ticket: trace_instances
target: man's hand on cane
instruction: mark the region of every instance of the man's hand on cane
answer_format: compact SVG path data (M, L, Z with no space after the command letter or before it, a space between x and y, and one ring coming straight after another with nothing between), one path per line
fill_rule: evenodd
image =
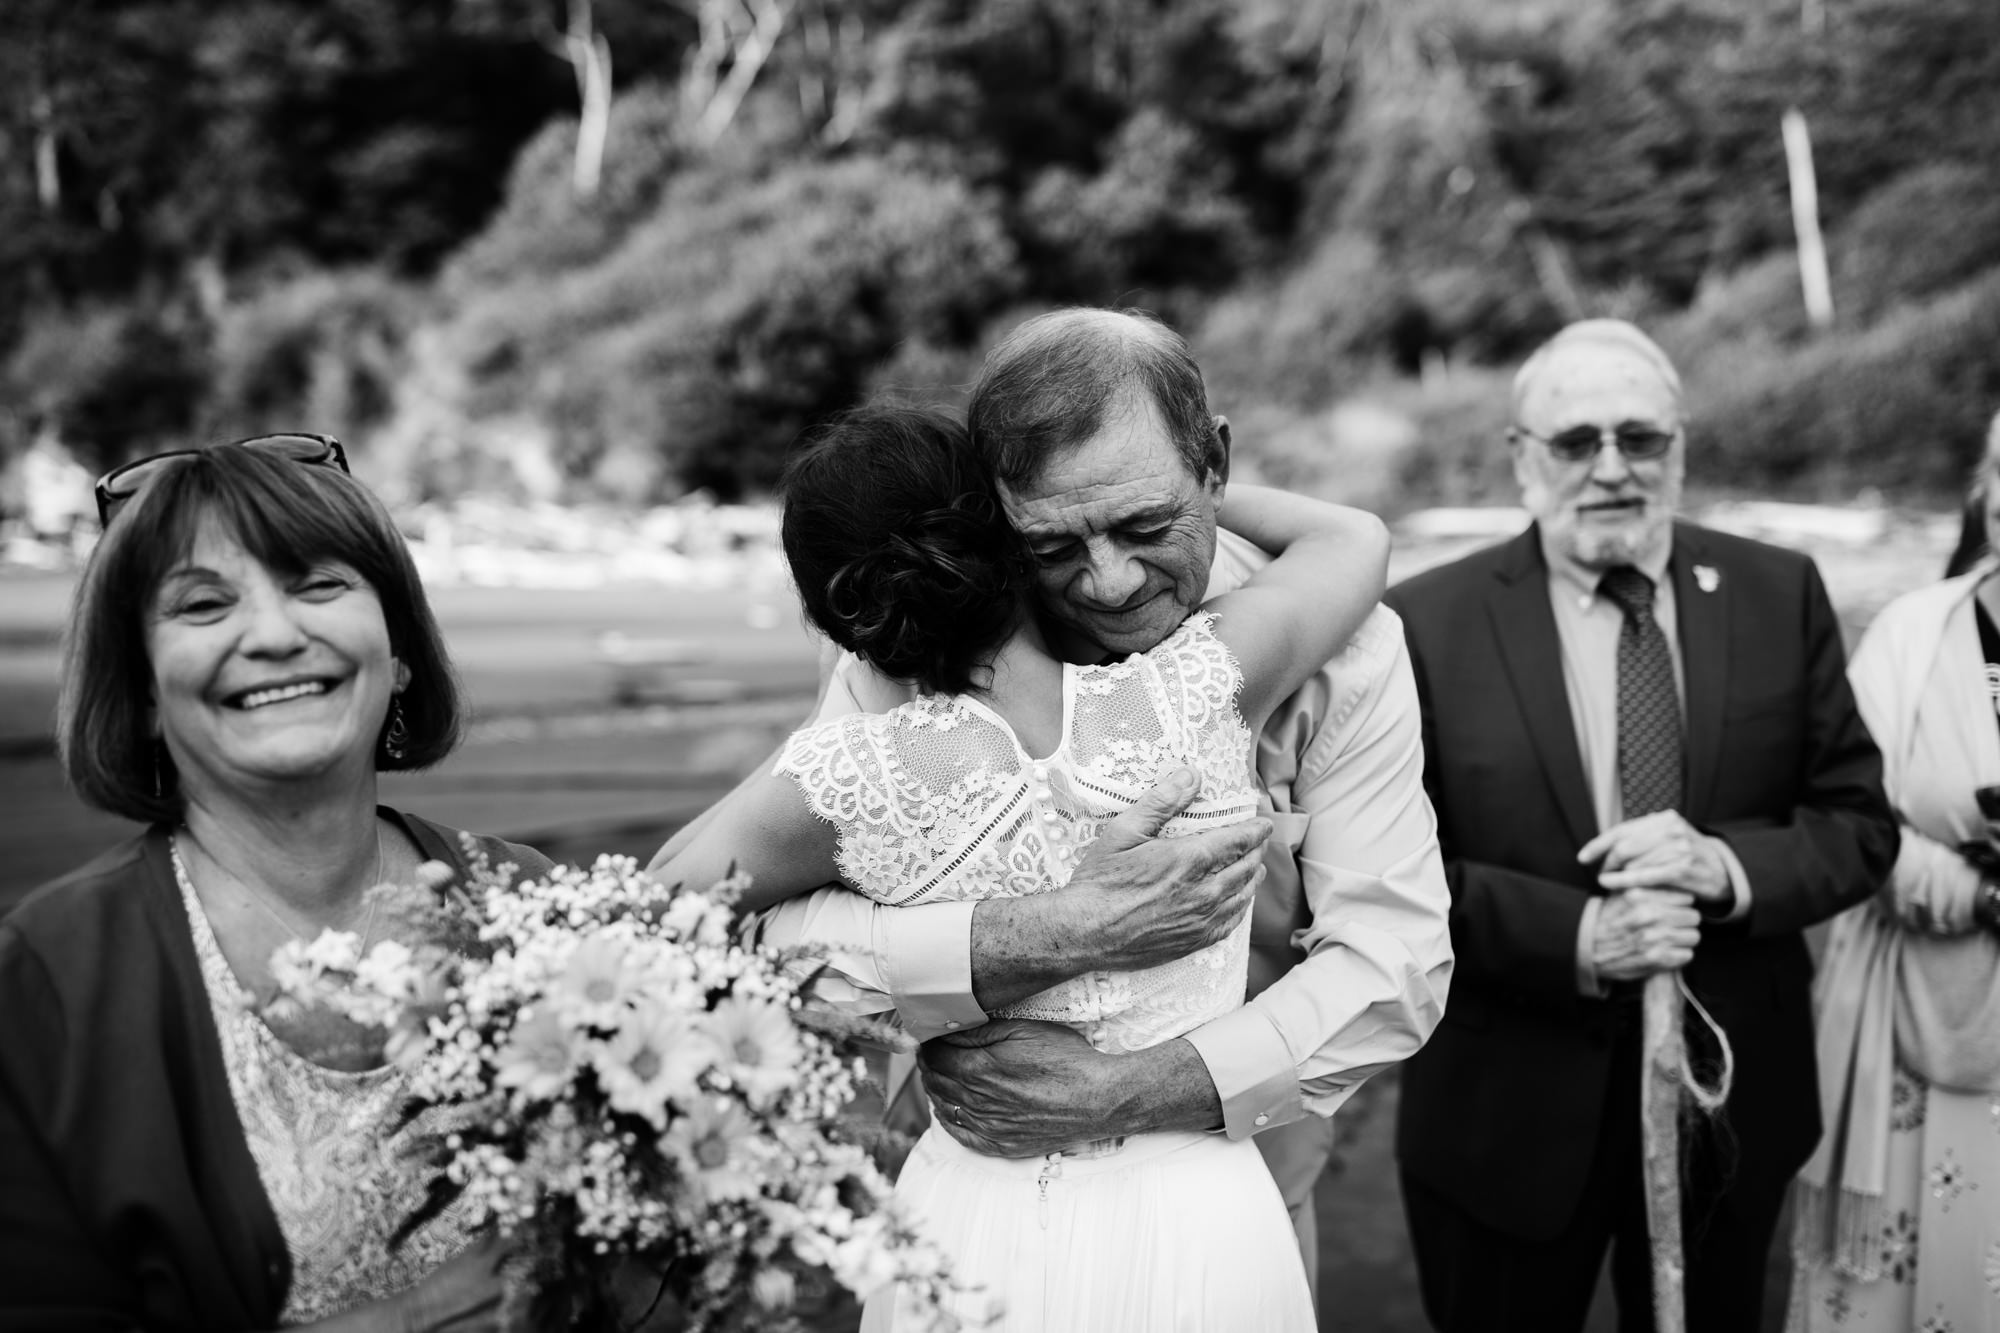
M1608 891L1598 918L1592 960L1599 976L1607 980L1634 980L1687 966L1699 942L1700 906L1725 909L1734 897L1728 870L1714 840L1699 832L1676 811L1667 810L1624 821L1601 833L1578 852L1580 863L1600 863L1599 883Z
M1687 893L1671 890L1637 888L1608 894L1603 902L1592 942L1592 959L1597 975L1605 981L1631 981L1687 966L1700 939L1699 914Z
M1608 891L1648 888L1681 890L1712 910L1729 905L1734 895L1727 867L1716 841L1696 829L1677 811L1665 810L1624 821L1600 833L1578 852L1579 863L1602 862L1599 883Z

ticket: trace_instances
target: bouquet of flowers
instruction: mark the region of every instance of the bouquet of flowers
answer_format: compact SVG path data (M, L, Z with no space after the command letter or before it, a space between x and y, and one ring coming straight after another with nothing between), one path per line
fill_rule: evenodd
M729 879L705 892L658 884L627 857L602 857L589 869L561 867L544 880L514 884L514 865L492 866L468 839L469 881L433 862L414 885L376 888L376 910L401 919L416 947L386 939L362 954L354 935L335 932L285 946L273 960L285 1004L324 1004L385 1036L389 1058L408 1070L409 1114L454 1127L433 1146L443 1169L424 1209L405 1222L404 1234L461 1199L477 1225L497 1224L518 1241L513 1298L534 1301L537 1319L590 1328L611 1326L615 1274L659 1275L692 1329L793 1327L800 1289L830 1279L858 1296L899 1281L941 1328L957 1327L942 1305L953 1284L945 1258L896 1213L886 1180L839 1120L863 1072L856 1039L900 1040L866 1022L805 1008L811 960L738 947L731 935L732 906L743 882Z

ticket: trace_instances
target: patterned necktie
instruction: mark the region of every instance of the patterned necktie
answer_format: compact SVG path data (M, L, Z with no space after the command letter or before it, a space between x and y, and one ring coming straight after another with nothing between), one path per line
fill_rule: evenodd
M1682 738L1681 715L1669 645L1653 614L1655 586L1650 578L1634 568L1620 565L1604 573L1599 589L1622 609L1624 616L1617 656L1617 727L1622 813L1625 819L1679 807L1682 799Z

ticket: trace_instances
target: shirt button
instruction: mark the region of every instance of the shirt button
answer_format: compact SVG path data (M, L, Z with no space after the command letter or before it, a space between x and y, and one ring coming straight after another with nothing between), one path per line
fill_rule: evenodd
M1268 1114L1259 1114L1254 1119L1253 1123L1257 1126L1261 1127L1269 1123L1270 1117Z
M957 1021L947 1021L944 1026L949 1030L956 1030L962 1025Z

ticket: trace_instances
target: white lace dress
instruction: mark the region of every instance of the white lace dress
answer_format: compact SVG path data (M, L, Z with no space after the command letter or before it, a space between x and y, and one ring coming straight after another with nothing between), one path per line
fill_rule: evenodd
M926 696L882 715L854 714L794 733L775 771L795 778L814 811L838 827L841 874L854 888L888 905L1040 894L1063 885L1101 828L1173 766L1193 767L1202 781L1197 801L1164 830L1167 836L1249 818L1259 802L1250 766L1253 739L1234 705L1241 674L1206 616L1196 616L1154 650L1108 666L1065 668L1063 741L1045 759L1029 756L1003 718L967 696ZM1095 1142L1033 1159L1001 1159L974 1154L934 1126L915 1145L896 1190L981 1291L958 1312L1012 1333L1311 1330L1314 1316L1289 1216L1255 1145L1216 1134L1164 1133ZM1031 997L997 1015L1065 1022L1106 1053L1139 1050L1179 1036L1243 1003L1249 926L1248 916L1228 937L1186 958L1147 970L1092 972ZM898 1327L892 1299L870 1302L863 1330Z
M413 1140L429 1122L396 1128L406 1077L394 1066L351 1072L323 1068L294 1052L263 1022L221 951L176 848L173 863L220 1042L232 1097L261 1182L271 1203L292 1262L292 1277L280 1318L281 1326L307 1323L409 1287L471 1243L462 1204L453 1205L392 1251L387 1242L397 1226L423 1201L431 1172L408 1155Z

